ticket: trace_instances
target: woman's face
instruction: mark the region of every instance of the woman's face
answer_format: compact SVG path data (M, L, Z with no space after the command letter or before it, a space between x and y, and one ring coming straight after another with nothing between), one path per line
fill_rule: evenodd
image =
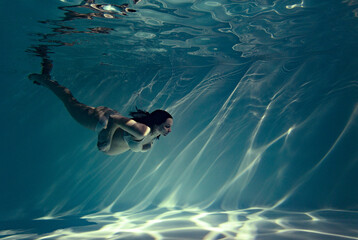
M168 135L171 131L171 128L173 124L173 120L172 118L168 118L165 122L158 126L158 130L160 134L164 136Z

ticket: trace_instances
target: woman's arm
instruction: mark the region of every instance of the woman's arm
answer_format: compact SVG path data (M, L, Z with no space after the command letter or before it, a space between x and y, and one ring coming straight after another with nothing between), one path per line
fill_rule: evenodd
M123 116L119 114L112 114L114 115L110 115L110 116L113 120L115 124L119 125L120 129L121 128L133 136L137 139L142 139L147 135L150 133L151 129L147 126L145 124L139 123L135 121L134 120Z

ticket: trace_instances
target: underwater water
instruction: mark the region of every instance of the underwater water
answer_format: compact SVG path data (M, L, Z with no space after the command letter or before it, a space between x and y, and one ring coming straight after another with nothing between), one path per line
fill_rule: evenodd
M314 0L143 0L137 3L127 2L132 10L123 15L122 1L112 0L96 2L75 0L27 1L1 2L2 46L0 75L2 140L0 167L0 239L275 239L358 239L358 40L358 0L318 1ZM155 143L153 149L146 153L127 152L117 156L107 156L96 149L97 136L74 121L61 103L49 90L31 83L27 78L28 74L42 71L38 49L46 49L47 57L53 62L52 77L71 90L80 101L92 106L108 106L126 115L136 107L151 111L160 108L169 111L175 119L172 132Z

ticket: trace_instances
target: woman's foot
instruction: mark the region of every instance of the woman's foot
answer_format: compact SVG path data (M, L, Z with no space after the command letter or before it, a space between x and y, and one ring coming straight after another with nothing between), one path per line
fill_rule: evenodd
M34 84L39 85L44 85L45 82L50 80L51 79L49 75L39 74L34 73L29 75L28 76L29 80L33 81Z

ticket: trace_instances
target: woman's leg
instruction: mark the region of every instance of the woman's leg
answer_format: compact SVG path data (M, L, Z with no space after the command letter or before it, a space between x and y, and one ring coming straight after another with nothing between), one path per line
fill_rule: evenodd
M32 48L34 49L30 51L33 52L43 60L41 64L42 68L41 74L31 74L27 77L35 84L41 85L51 90L64 104L66 108L73 118L82 125L92 130L95 130L98 121L101 116L105 113L108 108L103 107L95 108L84 104L79 102L72 94L69 89L52 80L50 75L53 67L52 61L48 55L49 51L48 46L44 45L40 45Z
M69 89L57 83L56 81L50 80L50 76L41 74L30 74L29 79L35 82L40 85L44 86L51 90L64 104L66 108L73 118L79 123L85 127L91 130L98 132L98 139L97 146L100 151L107 152L110 148L112 140L113 135L117 127L112 120L111 115L119 113L107 107L100 106L95 108L81 103L75 98L73 96Z
M31 74L27 77L36 84L41 85L49 89L61 100L72 117L79 123L85 127L97 132L99 132L97 145L100 151L107 151L110 147L112 137L115 131L115 126L110 119L110 115L119 113L107 107L91 107L79 102L72 94L69 89L52 80L50 75L53 65L47 54L48 50L46 45L35 48L36 54L42 58L42 70L41 74Z
M59 84L55 81L50 79L50 75L40 74L30 74L28 78L35 83L43 86L51 90L64 104L66 108L72 117L79 123L85 127L95 131L99 119L109 108L104 107L100 107L96 108L89 106L79 102L72 94L69 89Z

